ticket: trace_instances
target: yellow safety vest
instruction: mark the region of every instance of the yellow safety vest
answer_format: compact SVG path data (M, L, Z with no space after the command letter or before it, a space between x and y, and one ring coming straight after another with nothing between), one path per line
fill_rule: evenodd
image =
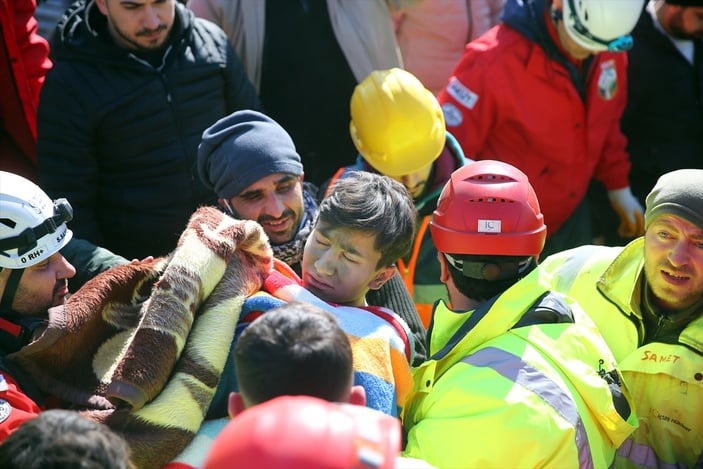
M540 265L541 283L547 288L555 289L575 299L598 326L617 360L633 396L640 422L639 428L618 451L615 467L682 467L703 467L703 344L703 316L692 322L681 332L676 343L651 342L643 345L644 329L640 307L644 246L644 239L640 238L622 247L584 246L550 256Z
M618 376L614 358L594 325L580 308L560 295L551 293L537 285L538 277L535 271L507 291L473 311L457 312L448 309L442 301L435 307L432 327L429 332L430 359L413 371L414 386L404 408L403 421L408 443L403 455L423 459L440 468L467 467L608 467L614 459L617 446L636 428L637 420L626 388L611 387L603 376ZM614 400L624 409L624 418L616 410Z

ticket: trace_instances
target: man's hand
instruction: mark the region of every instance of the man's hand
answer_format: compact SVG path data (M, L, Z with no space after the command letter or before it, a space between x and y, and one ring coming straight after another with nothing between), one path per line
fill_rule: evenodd
M618 215L621 222L618 228L618 235L624 238L633 238L644 234L644 219L643 215L644 211L638 200L632 194L630 187L621 189L608 191L608 197L612 207Z

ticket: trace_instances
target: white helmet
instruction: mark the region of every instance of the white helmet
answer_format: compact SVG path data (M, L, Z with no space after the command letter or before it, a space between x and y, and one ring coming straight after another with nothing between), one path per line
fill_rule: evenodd
M34 265L48 258L64 246L72 237L72 231L68 229L66 223L72 219L72 208L66 199L51 200L37 185L22 177L12 173L0 171L0 268L21 269Z
M563 0L563 17L567 32L572 39L581 46L592 51L609 51L614 52L627 51L632 47L633 41L629 34L635 26L644 8L645 0Z

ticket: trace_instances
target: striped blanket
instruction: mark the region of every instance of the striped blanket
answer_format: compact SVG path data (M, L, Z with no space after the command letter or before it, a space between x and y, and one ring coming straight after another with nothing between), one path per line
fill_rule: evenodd
M235 220L210 207L202 207L193 214L175 249L169 256L115 267L94 278L67 300L65 306L50 310L49 326L39 339L7 358L9 362L23 370L44 393L58 398L89 416L106 424L125 437L131 446L134 462L138 468L160 467L178 455L192 439L202 424L223 370L244 299L259 290L272 268L272 252L263 229L255 222Z
M290 301L300 301L314 304L334 315L350 339L353 353L354 383L365 387L367 398L367 406L395 416L399 415L399 404L403 403L412 383L410 369L413 351L412 335L404 321L390 310L379 307L348 307L329 304L302 287L294 273L289 272L285 275L275 269L264 282L262 290L246 299L242 307L240 318L237 328L236 337L255 319L269 310ZM168 465L166 469L190 469L200 467L214 439L227 422L227 417L205 421L190 445ZM223 374L221 386L227 388L218 390L219 407L226 409L227 397L230 391L238 389L231 355ZM279 269L288 270L277 261L273 260Z
M406 323L397 315L388 309L376 306L364 307L352 307L335 305L325 302L301 286L298 276L275 259L276 267L264 282L262 290L248 298L242 307L241 317L237 326L236 337L256 318L263 313L286 302L296 301L310 303L329 312L336 317L341 327L347 334L350 340L353 352L355 384L363 386L366 390L367 406L397 417L399 404L402 404L410 387L410 367L413 351L413 338ZM218 390L217 404L221 408L217 415L223 415L222 409L226 407L227 396L231 390L238 390L232 357L223 374L221 387L227 388ZM278 270L286 271L285 275Z

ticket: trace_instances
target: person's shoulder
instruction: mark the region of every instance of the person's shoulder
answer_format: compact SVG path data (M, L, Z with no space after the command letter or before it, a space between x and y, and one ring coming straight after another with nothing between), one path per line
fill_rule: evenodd
M472 51L483 54L488 58L495 57L500 57L504 54L514 54L516 50L527 50L538 44L536 44L515 29L505 24L501 24L491 29L466 45L466 51Z
M38 415L41 410L37 403L33 400L22 390L17 382L5 371L0 371L0 442L4 441L7 436L15 429L24 422Z
M389 332L391 342L401 349L410 363L412 362L414 350L414 340L409 327L405 320L392 310L381 306L365 306L357 308L361 311L367 313L366 318L362 320L368 323L376 323L382 329L386 326L385 330ZM375 330L374 334L377 334L379 329Z
M196 56L207 62L227 63L230 55L233 51L232 47L224 31L217 25L209 20L193 16L191 20L191 33L189 36L189 41Z
M227 37L224 31L216 24L209 20L199 17L193 15L192 20L191 18L193 30L197 32L201 35L205 35L211 37L218 42L224 41L228 43Z
M526 63L535 53L545 55L538 44L531 41L516 30L506 25L500 25L493 28L483 35L467 44L463 57L460 63L470 67L476 71L482 71L494 78L491 71L497 68L512 67L515 62Z

